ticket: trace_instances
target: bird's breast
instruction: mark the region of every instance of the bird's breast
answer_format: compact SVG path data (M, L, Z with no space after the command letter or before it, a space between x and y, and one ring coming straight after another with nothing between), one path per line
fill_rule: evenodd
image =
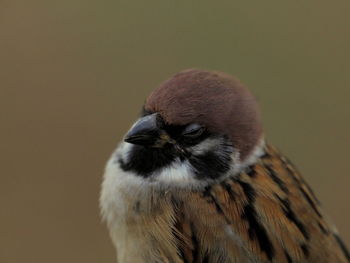
M118 262L124 263L153 262L168 262L166 258L173 258L172 262L181 262L177 254L177 249L173 240L173 229L171 224L174 220L174 210L169 192L157 189L144 185L143 181L132 173L123 171L116 162L111 159L107 165L102 186L100 201L102 215L108 226L110 234L117 251Z

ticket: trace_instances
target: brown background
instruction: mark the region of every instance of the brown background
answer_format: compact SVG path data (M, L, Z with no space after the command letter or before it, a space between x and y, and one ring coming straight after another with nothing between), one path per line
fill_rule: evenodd
M62 1L34 0L0 0L0 116L1 120L0 263L28 262L114 262L114 252L105 227L100 222L98 206L99 188L104 165L110 153L136 117L147 94L163 80L176 71L191 67L221 70L238 76L256 95L263 109L266 132L269 140L279 147L299 166L339 228L346 243L350 243L349 181L350 113L349 99L350 93L350 4L349 0L271 1L250 1L160 0L156 1L126 0L66 0Z

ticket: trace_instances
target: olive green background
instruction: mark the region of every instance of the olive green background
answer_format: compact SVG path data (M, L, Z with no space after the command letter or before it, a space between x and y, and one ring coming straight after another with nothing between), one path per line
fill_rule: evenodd
M312 186L327 211L336 223L346 243L350 244L349 175L350 121L350 4L349 0L261 1L150 0L146 1L134 0L65 0L61 1L37 0L0 0L0 119L1 123L0 240L0 263L35 262L115 262L115 253L105 227L100 221L98 205L99 188L105 162L117 143L138 115L143 101L153 88L177 71L191 67L220 70L236 75L252 90L261 104L267 137L294 161Z

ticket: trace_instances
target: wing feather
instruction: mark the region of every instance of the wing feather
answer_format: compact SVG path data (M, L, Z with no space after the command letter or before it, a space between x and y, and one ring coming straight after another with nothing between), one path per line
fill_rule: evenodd
M335 228L327 219L321 210L319 202L310 188L300 174L287 158L271 146L267 144L264 155L257 163L238 175L227 179L220 184L209 186L204 190L190 193L180 193L181 205L177 205L176 228L180 254L184 263L215 262L237 262L241 263L248 262L304 263L309 262L321 263L332 262L349 262L349 254L343 243L334 230Z

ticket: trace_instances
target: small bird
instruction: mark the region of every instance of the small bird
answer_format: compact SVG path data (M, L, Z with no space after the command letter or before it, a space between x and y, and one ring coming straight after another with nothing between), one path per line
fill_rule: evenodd
M350 261L349 253L333 225L321 209L318 199L292 163L275 148L265 141L258 105L252 94L235 78L225 73L191 69L176 74L153 91L146 101L141 116L126 134L124 140L112 155L106 167L100 199L101 213L108 226L112 240L117 252L117 262L122 263L205 263L314 263L341 263Z

